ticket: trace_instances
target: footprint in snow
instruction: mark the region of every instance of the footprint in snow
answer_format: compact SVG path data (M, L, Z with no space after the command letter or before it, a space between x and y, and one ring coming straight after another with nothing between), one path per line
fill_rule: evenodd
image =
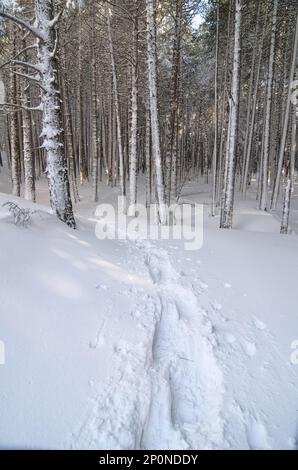
M250 357L252 357L256 354L257 350L255 343L247 341L246 340L243 344L243 348L245 353Z
M201 289L206 290L207 290L209 286L207 286L209 285L201 281L199 281L199 285Z
M257 319L255 319L254 322L256 328L262 331L266 330L267 327L266 324L261 321Z
M223 307L222 306L221 304L217 303L213 303L212 306L213 309L217 312L221 311Z
M97 349L104 345L105 341L105 338L102 336L100 335L92 341L90 341L89 346L90 349Z
M267 430L263 423L255 418L251 416L248 424L246 430L248 443L251 450L272 450L268 442L268 435Z
M106 285L102 284L98 285L97 284L96 289L108 290L108 287Z
M225 335L225 339L227 343L232 344L234 344L236 341L236 339L234 335L230 333L226 333Z

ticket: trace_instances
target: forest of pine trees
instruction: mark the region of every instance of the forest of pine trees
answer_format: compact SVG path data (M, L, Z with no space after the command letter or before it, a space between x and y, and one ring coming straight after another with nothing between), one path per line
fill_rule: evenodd
M80 200L80 187L87 182L91 185L94 203L101 200L99 182L119 188L119 195L126 196L130 215L134 215L141 184L145 185L147 204L158 202L160 223L167 223L165 206L179 199L185 182L192 178L209 182L212 196L212 215L220 215L220 228L232 228L235 198L245 198L253 186L260 211L275 211L279 202L283 208L281 232L288 233L290 207L296 164L296 109L293 97L297 86L298 8L297 0L79 0L1 0L0 77L5 89L0 106L1 151L9 156L13 195L20 196L22 188L25 199L36 201L36 180L47 175L51 205L59 219L75 229L76 224L73 212L73 205Z

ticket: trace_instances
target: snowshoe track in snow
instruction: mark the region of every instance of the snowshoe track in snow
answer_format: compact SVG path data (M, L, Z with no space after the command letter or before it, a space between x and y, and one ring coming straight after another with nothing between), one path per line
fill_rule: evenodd
M153 367L151 372L152 394L149 412L141 444L144 449L198 449L217 448L221 447L223 439L223 422L221 416L221 410L224 390L222 374L217 364L214 352L216 341L211 323L205 316L198 304L198 300L191 285L184 285L184 280L172 266L167 251L146 245L146 262L149 272L157 290L160 301L160 317L156 326L153 343L152 358Z

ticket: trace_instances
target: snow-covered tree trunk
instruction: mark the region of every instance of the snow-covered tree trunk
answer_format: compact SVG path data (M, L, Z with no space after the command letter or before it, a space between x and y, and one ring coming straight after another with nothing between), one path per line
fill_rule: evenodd
M296 145L297 133L297 123L296 106L293 107L292 122L291 149L291 153L286 184L284 195L283 212L281 226L281 234L288 234L291 199L293 189L295 170Z
M18 121L17 112L15 111L11 113L10 124L10 147L11 167L12 189L12 194L16 196L20 196L20 149L19 142L18 125Z
M175 23L175 29L173 47L172 74L171 99L169 123L167 133L165 175L165 198L168 205L170 205L172 189L176 187L176 180L177 144L177 131L179 104L179 93L180 89L179 84L180 75L181 49L182 21L182 12L183 0L175 0L175 15L174 19Z
M214 217L216 214L216 195L217 173L218 151L218 70L219 72L218 66L219 44L219 29L220 25L219 23L220 19L219 10L219 3L218 1L216 6L217 16L216 42L215 66L215 70L214 89L215 90L214 97L215 101L214 108L214 142L212 164L212 202L211 215Z
M146 126L145 147L146 169L147 170L146 177L146 205L148 208L152 201L152 172L151 149L151 126L150 109L149 100L148 98L146 105Z
M225 161L224 155L226 134L227 134L228 120L225 112L227 105L227 92L228 84L229 62L230 46L232 15L232 0L230 0L229 5L228 21L227 30L227 41L225 53L223 80L221 107L220 114L221 112L221 120L220 141L219 146L218 169L217 193L216 197L217 205L219 205L222 197L222 185L224 173L223 169Z
M64 150L64 134L61 103L57 75L57 58L55 53L57 44L55 31L54 6L53 0L35 0L36 24L41 38L38 39L38 52L39 66L41 74L41 81L43 89L42 98L42 128L43 146L46 152L47 158L47 167L46 171L48 180L51 204L59 219L74 229L76 225L73 214L70 193L67 163Z
M267 89L266 108L265 115L264 136L264 140L262 172L262 180L260 202L260 210L267 210L268 188L268 174L269 154L270 142L271 128L272 100L273 84L274 64L275 56L276 34L276 30L277 14L278 4L279 0L274 0L274 3L272 15L271 41L270 45L269 66L268 72Z
M21 85L21 91L22 103L23 107L22 111L23 133L22 131L23 143L24 169L24 195L25 199L35 202L36 201L35 180L35 162L33 148L33 141L31 123L32 123L31 116L31 112L26 108L30 108L30 86L26 79L23 79ZM24 58L27 63L28 60L28 55L29 54L25 53ZM23 48L26 49L26 42L27 41L23 40Z
M129 216L135 216L135 207L137 200L137 136L138 114L138 17L137 13L138 13L137 7L138 0L134 0L135 15L133 21L133 53L131 70L132 76L131 105L131 115L130 160L129 172L130 188L130 199Z
M156 39L156 24L154 6L153 0L146 0L147 22L147 42L148 64L148 79L151 122L152 150L152 154L155 168L156 188L159 221L162 225L167 223L167 218L165 206L165 194L161 150L160 140L159 119L157 92L157 62Z
M108 154L107 138L106 125L106 121L105 117L106 115L105 111L106 111L104 103L104 98L102 94L101 101L102 116L101 123L101 127L102 147L102 155L104 172L105 176L105 180L106 184L109 184L109 173Z
M236 0L235 4L235 26L234 49L232 80L231 91L230 105L229 126L227 147L225 173L223 201L221 211L221 220L220 227L230 229L232 225L234 198L235 175L236 165L237 135L238 124L239 104L240 78L241 45L241 32L242 10L242 0Z
M126 194L125 182L124 167L124 158L122 136L122 130L120 113L120 109L118 87L118 83L116 69L113 41L111 27L111 11L108 7L107 12L107 20L109 40L110 55L112 74L113 80L114 100L116 119L118 150L119 163L120 195L124 197ZM125 211L125 207L121 207L121 212Z
M20 142L20 138L18 128L18 110L13 110L10 117L10 148L11 170L12 190L12 194L16 196L20 196L21 175L20 173L21 167ZM10 77L10 91L11 101L15 104L17 104L18 98L18 90L17 77L15 73L11 70ZM11 33L13 36L13 54L16 55L16 45L17 27L11 28Z
M257 11L255 35L254 39L253 50L252 62L250 71L249 92L247 102L246 128L245 139L243 154L243 168L241 185L243 194L247 193L246 192L248 171L248 151L250 135L250 130L254 128L255 118L255 102L254 100L255 96L254 91L256 92L258 84L259 78L259 67L257 70L257 76L255 79L255 68L258 51L259 53L259 48L257 47L259 31L260 20L261 2L259 2ZM254 89L254 80L256 81Z
M79 77L77 91L77 98L78 100L77 109L78 133L78 145L79 153L80 175L80 183L82 184L88 180L88 169L87 158L85 148L85 129L84 125L85 121L84 105L83 88L83 52L82 29L81 6L81 2L79 2L78 29L78 73Z
M285 111L284 115L284 119L282 135L279 154L277 171L276 176L272 198L271 209L275 211L277 203L280 187L281 177L285 151L286 145L289 122L292 88L292 83L294 79L296 66L298 58L297 59L298 45L298 12L297 14L296 25L294 43L290 75L289 77L288 92Z
M23 114L23 142L24 164L24 195L25 199L35 202L36 201L35 186L34 156L32 146L31 118L30 112L25 109L22 114ZM29 106L28 88L26 85L24 88L24 105Z
M98 111L96 90L97 86L97 72L96 68L95 47L95 13L94 6L93 4L92 27L92 33L91 56L91 82L92 91L91 89L92 111L92 134L91 138L92 156L92 183L93 201L98 203L98 191L99 169L99 151L100 145L99 138L100 134L98 128Z

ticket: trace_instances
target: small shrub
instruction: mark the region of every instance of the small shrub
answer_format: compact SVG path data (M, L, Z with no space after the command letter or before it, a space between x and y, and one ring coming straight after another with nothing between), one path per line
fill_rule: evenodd
M8 206L9 211L13 217L14 224L18 226L20 226L27 227L30 223L31 219L31 215L36 211L30 211L32 210L19 207L18 205L12 202L8 201L1 206L3 207Z

